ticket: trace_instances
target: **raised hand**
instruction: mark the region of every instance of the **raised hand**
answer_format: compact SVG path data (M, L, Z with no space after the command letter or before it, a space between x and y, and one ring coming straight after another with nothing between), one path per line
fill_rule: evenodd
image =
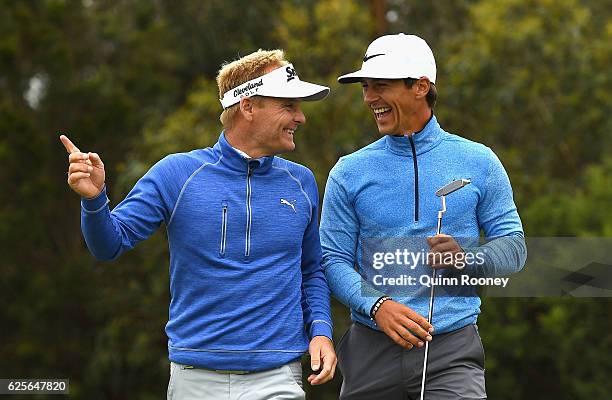
M69 164L67 182L71 189L84 198L94 198L104 189L105 175L104 165L98 154L94 153L82 153L65 135L61 135L60 140L69 154L68 158Z

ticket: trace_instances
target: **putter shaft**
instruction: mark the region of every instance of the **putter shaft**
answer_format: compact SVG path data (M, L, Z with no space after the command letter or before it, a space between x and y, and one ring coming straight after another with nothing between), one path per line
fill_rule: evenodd
M443 215L446 211L446 205L445 196L453 192L462 188L471 183L471 179L458 179L437 190L436 195L441 198L442 208L438 213L437 224L437 235L441 234L442 220ZM425 347L422 376L420 400L424 400L425 385L426 379L429 345L429 341L425 341ZM430 295L428 318L428 322L432 324L434 298L436 271L437 270L432 268Z
M423 364L423 369L421 387L421 395L420 400L424 400L424 395L426 376L428 356L429 345L429 341L425 341L425 348ZM431 282L429 308L428 317L427 321L431 324L432 320L433 306L435 285L434 284L436 276L436 269L432 269L432 278ZM437 226L437 234L439 235L441 232L442 219L443 215L446 210L445 200L445 196L441 196L442 202L442 210L438 211Z

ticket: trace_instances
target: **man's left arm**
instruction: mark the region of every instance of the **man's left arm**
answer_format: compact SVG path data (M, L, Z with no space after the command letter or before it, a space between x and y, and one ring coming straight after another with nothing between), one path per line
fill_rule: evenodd
M309 384L316 385L324 383L333 378L337 361L332 340L332 323L330 305L330 291L321 266L322 256L318 226L318 191L313 175L309 174L306 190L312 204L311 211L311 218L303 237L301 262L302 276L302 306L305 324L310 340L309 351L311 358L311 367L313 371L321 371L317 374L311 374L308 378Z
M524 233L519 215L513 199L513 193L509 178L502 164L496 155L490 150L489 166L483 188L483 193L476 209L479 227L484 231L486 243L480 246L462 249L452 237L447 235L440 235L427 239L433 252L450 253L463 253L463 260L471 260L463 263L467 274L477 277L493 277L506 276L520 271L525 264L527 253ZM439 268L448 268L448 266L439 264L433 266Z

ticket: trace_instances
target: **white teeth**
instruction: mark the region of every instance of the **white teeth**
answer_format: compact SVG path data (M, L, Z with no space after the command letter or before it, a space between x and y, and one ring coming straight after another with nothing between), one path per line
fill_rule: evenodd
M388 107L383 107L381 108L373 108L374 113L378 114L381 113L392 110Z

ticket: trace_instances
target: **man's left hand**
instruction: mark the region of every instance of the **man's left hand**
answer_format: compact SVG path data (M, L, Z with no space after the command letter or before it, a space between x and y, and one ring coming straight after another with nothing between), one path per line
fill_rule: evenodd
M451 235L439 234L432 237L427 237L427 241L430 248L430 253L428 256L428 263L432 268L441 269L447 268L462 269L465 265L465 254L463 250Z
M328 338L324 336L315 336L311 341L309 347L309 351L311 358L311 367L314 372L320 370L320 373L310 375L307 379L311 385L320 385L333 379L337 362L337 360L332 341Z

